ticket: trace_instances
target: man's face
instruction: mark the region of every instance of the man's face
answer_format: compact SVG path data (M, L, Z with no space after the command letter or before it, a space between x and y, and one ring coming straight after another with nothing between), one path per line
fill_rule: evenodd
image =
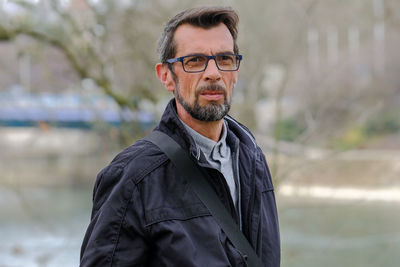
M201 121L216 121L221 119L229 112L231 101L233 88L237 80L238 71L220 71L217 67L215 61L211 59L205 71L197 73L188 73L184 71L180 62L173 63L173 69L176 76L172 76L175 84L174 93L177 101L177 105L181 107L194 118ZM234 53L233 48L233 39L227 27L222 23L217 26L209 29L205 29L187 24L180 25L175 32L174 39L176 46L176 53L175 57L187 56L193 54L214 55L222 53Z

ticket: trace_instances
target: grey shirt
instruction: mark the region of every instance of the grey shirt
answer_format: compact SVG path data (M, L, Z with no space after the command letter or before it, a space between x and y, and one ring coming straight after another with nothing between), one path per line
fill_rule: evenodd
M236 208L238 199L234 173L233 170L233 163L231 151L230 147L226 144L227 128L225 120L224 122L222 132L219 142L216 142L200 134L187 125L183 122L182 122L186 129L192 137L197 145L203 153L208 161L212 167L220 171L223 175L228 185L233 202Z

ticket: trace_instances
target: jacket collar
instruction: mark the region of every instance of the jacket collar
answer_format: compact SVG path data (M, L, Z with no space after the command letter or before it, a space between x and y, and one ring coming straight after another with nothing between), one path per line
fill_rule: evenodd
M193 139L187 131L178 116L177 111L175 99L173 97L169 102L162 116L161 120L159 124L155 129L163 132L167 134L177 142L185 151L189 151L190 154L199 160L200 158L200 149L198 149Z
M162 116L161 120L159 124L155 129L163 132L167 134L180 144L183 149L187 151L198 160L201 160L201 154L200 149L196 146L195 142L191 136L187 131L182 123L179 118L177 112L175 99L173 97L169 102ZM227 143L231 145L232 144L238 144L238 140L243 147L247 147L251 150L254 150L256 147L255 139L248 129L228 115L225 117L227 134Z

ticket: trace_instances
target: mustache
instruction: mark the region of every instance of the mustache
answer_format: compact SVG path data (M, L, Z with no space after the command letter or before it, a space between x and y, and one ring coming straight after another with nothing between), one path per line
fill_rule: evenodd
M226 94L226 88L220 85L216 84L212 84L208 85L199 87L196 91L196 95L198 95L206 91L219 91L224 93L225 96Z

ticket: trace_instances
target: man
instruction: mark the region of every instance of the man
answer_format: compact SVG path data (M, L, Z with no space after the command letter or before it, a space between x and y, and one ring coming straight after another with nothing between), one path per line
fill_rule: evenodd
M159 42L160 63L156 65L156 74L166 89L174 94L175 98L170 101L156 130L166 133L190 154L191 159L198 165L216 193L262 261L264 266L280 266L280 246L278 220L272 182L265 159L249 130L227 115L230 108L233 89L238 77L238 71L241 59L236 42L238 15L230 8L208 7L187 10L178 14L167 23ZM205 206L196 195L171 161L158 147L146 140L140 140L123 151L104 169L99 173L94 190L92 219L83 242L81 253L81 266L246 266L246 255L236 249Z

